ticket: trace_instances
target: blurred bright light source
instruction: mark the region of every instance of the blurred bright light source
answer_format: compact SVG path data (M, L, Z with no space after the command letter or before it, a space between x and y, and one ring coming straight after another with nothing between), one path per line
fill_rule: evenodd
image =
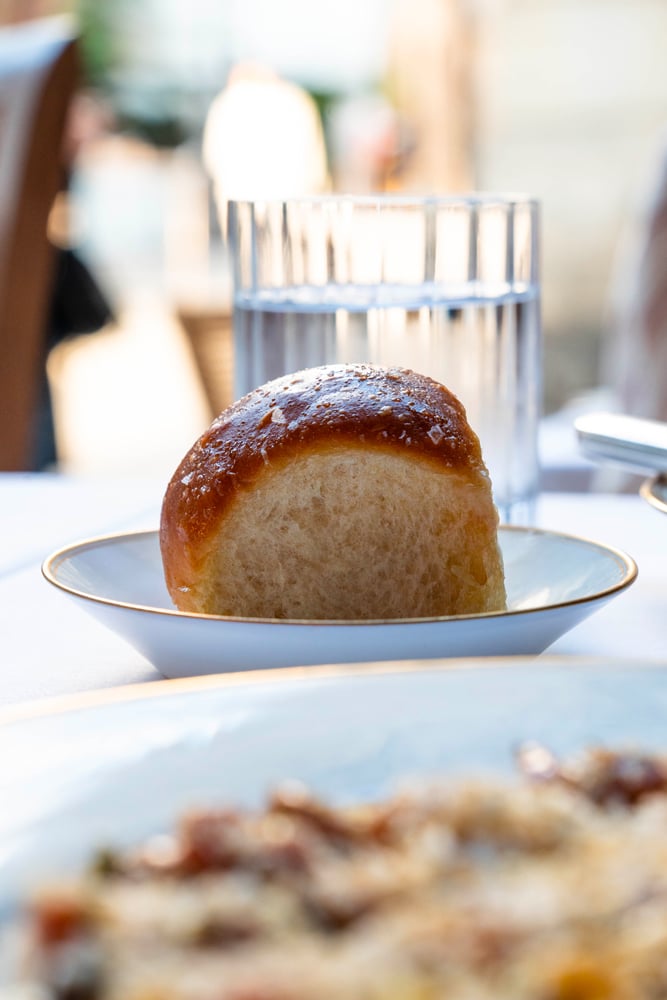
M225 88L212 104L206 122L203 149L204 163L214 183L219 208L229 199L281 198L322 192L328 185L327 161L323 130L315 102L301 87L282 79L270 69L254 63L238 65L232 72Z

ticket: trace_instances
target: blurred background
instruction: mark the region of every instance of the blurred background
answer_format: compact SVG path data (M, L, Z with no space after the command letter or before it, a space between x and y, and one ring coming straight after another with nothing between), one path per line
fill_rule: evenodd
M552 414L615 380L612 361L648 202L662 161L667 128L666 0L273 0L0 0L0 20L4 25L61 13L73 18L81 38L82 80L70 117L68 187L58 198L50 219L51 240L74 251L91 273L110 310L95 333L67 337L51 351L48 363L59 465L75 472L122 472L167 475L208 422L226 391L227 363L219 334L229 322L230 286L217 206L226 197L323 191L455 192L477 189L525 192L542 201L542 260L546 414Z

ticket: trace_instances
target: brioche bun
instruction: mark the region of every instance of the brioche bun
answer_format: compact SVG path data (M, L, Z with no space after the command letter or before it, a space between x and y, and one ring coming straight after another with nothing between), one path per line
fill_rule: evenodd
M257 388L222 412L184 458L168 485L162 506L160 542L167 588L181 611L250 618L356 620L431 617L498 611L505 607L504 574L497 538L498 518L478 438L468 424L463 406L443 385L407 370L358 364L324 366L285 376Z

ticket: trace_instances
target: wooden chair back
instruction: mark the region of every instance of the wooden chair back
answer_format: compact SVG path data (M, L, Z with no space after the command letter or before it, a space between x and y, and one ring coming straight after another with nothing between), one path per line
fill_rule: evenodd
M68 21L55 18L0 28L0 471L17 471L31 468L38 396L45 363L45 339L55 253L46 236L49 213L64 178L63 145L68 109L79 82L77 38Z
M177 312L177 316L186 335L209 409L211 419L215 417L234 400L234 373L232 319L231 311L220 308L200 309L179 308Z

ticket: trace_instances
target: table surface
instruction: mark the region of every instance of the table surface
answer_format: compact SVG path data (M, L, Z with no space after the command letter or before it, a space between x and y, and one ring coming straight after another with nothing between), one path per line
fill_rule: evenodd
M0 550L0 634L2 638L2 669L0 673L0 706L140 682L161 680L160 673L125 641L94 620L79 605L45 582L41 574L41 562L53 551L72 542L102 534L157 527L164 483L74 478L57 475L0 473L0 506L4 533ZM635 584L549 647L549 654L667 661L667 518L635 495L584 493L544 493L538 503L536 522L540 526L610 544L627 552L638 563L639 575Z

